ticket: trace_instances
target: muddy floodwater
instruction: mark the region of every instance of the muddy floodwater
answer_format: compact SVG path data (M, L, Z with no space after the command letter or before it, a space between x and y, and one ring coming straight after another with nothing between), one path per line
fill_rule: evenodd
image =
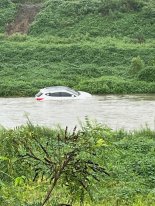
M104 96L93 96L92 98L81 100L74 100L42 101L37 101L33 98L0 98L0 125L1 125L7 128L13 128L20 125L24 124L28 121L27 118L29 118L32 123L35 124L51 127L55 127L59 124L63 127L67 126L71 129L76 125L80 128L80 121L84 121L86 116L92 120L96 120L100 123L106 124L107 125L114 129L125 128L123 129L131 130L143 127L147 125L152 129L155 129L155 95L106 95Z

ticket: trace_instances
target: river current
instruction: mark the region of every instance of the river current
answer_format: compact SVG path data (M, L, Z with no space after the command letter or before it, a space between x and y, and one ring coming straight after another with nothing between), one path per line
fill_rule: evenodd
M52 127L59 125L63 127L67 126L71 129L75 127L75 126L80 127L80 122L84 122L86 116L91 120L95 120L100 123L105 124L114 129L125 128L123 129L132 130L147 126L152 129L155 129L155 95L105 95L103 96L93 96L92 98L80 100L66 100L44 101L37 101L33 98L0 98L0 125L6 128L13 128L27 123L28 119L34 124Z

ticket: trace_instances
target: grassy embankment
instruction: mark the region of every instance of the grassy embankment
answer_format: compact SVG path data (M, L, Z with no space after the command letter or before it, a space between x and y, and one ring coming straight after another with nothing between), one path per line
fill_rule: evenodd
M121 131L113 131L108 128L97 125L92 127L89 123L81 134L81 139L75 147L80 147L81 151L78 151L77 158L81 158L81 160L89 160L90 156L82 149L90 144L95 144L92 148L96 148L97 158L92 151L91 161L95 158L96 163L103 165L110 176L104 175L96 176L100 181L95 181L90 185L90 192L93 198L93 203L87 195L85 201L85 206L95 205L100 206L113 206L117 205L122 206L154 206L155 194L154 188L155 180L155 148L155 132L147 129L132 132ZM48 172L46 176L46 169L45 165L35 163L36 159L30 158L30 163L25 152L24 144L28 151L31 147L31 155L36 155L44 160L44 153L38 142L41 142L41 144L51 156L47 156L49 160L57 161L59 155L58 151L56 156L52 156L53 152L52 149L57 143L55 134L60 133L59 140L60 142L63 134L67 137L67 135L63 132L29 125L22 127L16 128L13 130L1 130L0 135L0 142L1 140L0 150L0 206L40 206L39 202L43 201L48 185ZM59 203L65 203L73 197L75 201L73 205L79 205L79 196L83 190L81 187L77 188L74 179L74 169L69 177L72 179L64 181L63 177L58 183L56 187L48 205L53 206ZM64 143L59 142L59 152L73 151L72 147L64 149ZM87 145L83 138L83 134L87 134ZM79 180L83 181L83 177L79 175ZM40 171L39 176L36 176L37 171ZM66 170L68 176L70 170ZM71 192L67 188L71 186ZM23 156L18 154L19 150ZM92 174L96 175L94 170ZM79 171L81 170L77 170L77 176ZM49 144L47 146L47 139ZM35 139L37 136L37 142ZM34 181L34 176L36 177ZM72 182L70 186L70 181Z
M154 36L155 32L155 6L153 0L148 2L137 0L130 1L126 0L112 1L80 1L45 1L40 12L36 17L30 28L28 35L19 35L5 36L5 24L15 17L15 13L18 7L17 3L11 3L7 0L1 0L0 15L0 72L0 96L33 96L40 88L55 85L66 85L79 90L84 90L96 94L119 93L155 93L155 51L154 46L155 40ZM14 0L14 2L19 2L18 0ZM23 1L26 2L34 2L32 1Z

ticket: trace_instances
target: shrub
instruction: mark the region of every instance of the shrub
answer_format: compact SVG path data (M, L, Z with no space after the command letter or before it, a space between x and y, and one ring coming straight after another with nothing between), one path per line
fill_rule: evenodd
M151 19L155 18L155 4L152 0L152 2L148 2L143 8L142 11L144 16Z
M11 2L10 0L1 0L0 3L0 8L4 8L9 6Z
M132 35L133 37L133 43L137 43L141 44L145 42L145 37L143 33L142 32L138 32Z
M16 11L16 5L9 0L1 0L0 3L0 32L4 32L5 30L5 25L14 18Z
M41 202L49 185L47 180L51 179L51 185L55 175L60 168L64 169L57 184L60 186L56 187L51 200L46 204L52 206L65 205L60 203L74 204L74 202L79 199L79 196L84 194L80 182L84 183L84 185L88 189L92 186L91 194L93 194L94 203L91 203L87 197L85 205L110 206L119 205L123 206L128 205L140 205L147 206L154 205L155 163L154 154L155 156L155 132L147 128L130 132L124 130L114 131L108 127L97 124L92 124L86 117L86 123L81 125L80 131L73 130L73 133L66 130L58 129L50 129L31 125L30 123L26 126L17 127L14 129L6 129L0 130L0 205L3 206L7 205L12 206L41 206ZM102 170L101 166L107 167L111 177L107 175L101 176ZM68 201L71 197L75 198L73 202ZM71 158L67 165L65 160ZM80 200L74 205L80 205ZM101 182L93 179L95 178L101 180ZM22 183L26 176L25 184ZM62 168L63 164L60 163L65 163L65 167ZM7 174L13 178L10 179ZM32 177L34 181L31 181Z
M155 91L155 84L153 83L151 83L149 84L143 81L140 81L130 80L114 77L103 76L103 77L98 78L94 78L87 80L81 81L78 87L79 90L83 90L87 91L91 93L98 94L119 94L140 93L149 93L147 92L154 93Z
M144 3L142 1L136 0L102 0L101 3L102 1L100 8L99 7L99 12L103 15L108 15L112 12L124 12L137 11L141 11L142 7L143 9Z
M94 185L97 183L99 186L105 176L109 175L103 165L105 155L104 150L106 150L107 144L108 139L106 134L111 130L108 128L104 128L97 124L94 125L87 120L86 121L86 127L84 124L81 131L76 131L75 127L72 133L67 130L69 129L64 130L60 129L58 132L43 128L33 126L30 122L27 127L21 127L13 132L13 134L11 130L7 135L7 141L4 137L2 149L3 160L8 159L10 151L6 151L6 146L8 142L8 138L11 142L10 147L14 152L17 156L15 158L18 163L23 166L23 173L24 178L29 179L36 181L39 179L46 179L49 187L47 195L43 201L42 206L46 204L57 185L65 188L69 195L69 199L73 201L78 201L82 203L86 195L87 198L89 194L92 199L94 194L93 191ZM21 175L15 179L21 181ZM16 182L20 184L20 181Z
M143 69L144 65L144 63L142 59L141 60L140 56L138 56L133 58L132 57L131 64L131 73L134 74L138 72L142 69Z
M150 66L145 68L141 70L140 70L137 76L139 80L150 81L151 82L155 81L155 66L153 67L154 66Z
M119 5L117 1L113 0L102 0L102 3L99 9L99 12L103 15L108 15L119 8Z
M127 12L130 11L140 11L144 5L144 3L142 1L138 0L123 0L121 1L122 7L122 9L125 9L123 10Z

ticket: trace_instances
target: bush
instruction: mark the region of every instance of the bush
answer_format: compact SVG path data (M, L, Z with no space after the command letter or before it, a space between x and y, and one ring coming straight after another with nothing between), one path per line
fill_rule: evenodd
M123 79L119 77L120 78L115 77L111 77L105 76L107 77L94 78L87 80L81 81L78 87L79 90L83 90L87 91L91 93L98 94L121 94L138 93L142 93L155 92L155 84L153 83L147 84L149 83L139 81Z
M114 131L107 127L97 124L93 124L86 118L86 124L82 124L81 130L70 133L61 129L52 129L35 126L30 124L12 129L6 129L0 130L0 195L0 206L40 206L48 186L48 179L54 180L51 178L62 168L64 172L62 173L58 182L59 187L55 187L55 191L51 199L47 205L53 206L64 205L59 202L71 204L70 197L74 198L72 204L77 200L76 205L80 205L79 195L84 195L82 187L80 187L81 181L86 189L93 188L89 191L93 196L93 203L86 197L86 201L84 205L109 206L119 205L122 206L136 206L134 205L148 206L153 205L155 196L154 190L155 178L155 149L155 131L145 128L137 131L129 132L124 130ZM107 168L110 176L102 174L102 165ZM14 182L20 183L21 178L27 177L25 184L14 184ZM70 160L70 164L67 164L66 159ZM54 167L56 171L53 174ZM64 161L65 167L62 166ZM49 166L53 164L53 168ZM47 173L52 174L52 177ZM31 181L32 177L34 181Z
M14 18L16 11L16 5L9 0L1 0L0 3L0 33L5 31L5 28L6 24Z
M11 1L9 0L1 0L0 3L0 8L4 8L9 6L11 3Z
M143 8L142 11L144 16L151 19L155 18L155 4L152 0L152 2L148 2Z
M135 11L140 12L144 5L144 3L138 0L118 0L120 1L116 0L102 0L101 3L102 1L100 8L99 7L99 12L103 15L108 15L112 12L126 12Z
M118 2L114 0L103 0L101 5L99 9L99 12L103 15L109 15L110 13L115 11L118 10L119 6Z
M108 134L112 130L95 123L95 125L90 123L88 119L86 121L86 125L82 125L82 130L77 132L75 127L72 133L67 130L59 129L58 132L45 128L35 127L30 123L26 126L21 127L15 130L3 131L2 137L0 136L2 144L0 147L0 160L3 164L0 165L0 176L3 180L4 172L1 174L2 169L8 177L15 175L15 186L20 186L21 180L23 186L23 176L31 185L31 181L36 182L41 179L46 179L49 189L46 197L41 205L44 205L49 199L51 194L57 185L64 188L65 192L64 193L68 191L69 197L67 198L73 202L83 202L85 197L93 197L94 193L94 184L96 189L103 180L105 176L110 176L103 165L106 160L106 156L105 152L109 143ZM23 174L18 176L20 169Z
M148 67L147 67L143 69L140 71L139 72L137 76L137 77L139 80L143 80L146 81L151 82L155 81L155 66L153 67L154 66L150 66Z
M121 1L123 12L123 10L127 12L132 11L139 11L143 8L144 4L145 3L139 0L123 0Z
M138 72L142 69L143 69L144 65L144 63L142 59L141 60L140 56L138 56L133 58L132 57L131 64L131 73L134 74Z

